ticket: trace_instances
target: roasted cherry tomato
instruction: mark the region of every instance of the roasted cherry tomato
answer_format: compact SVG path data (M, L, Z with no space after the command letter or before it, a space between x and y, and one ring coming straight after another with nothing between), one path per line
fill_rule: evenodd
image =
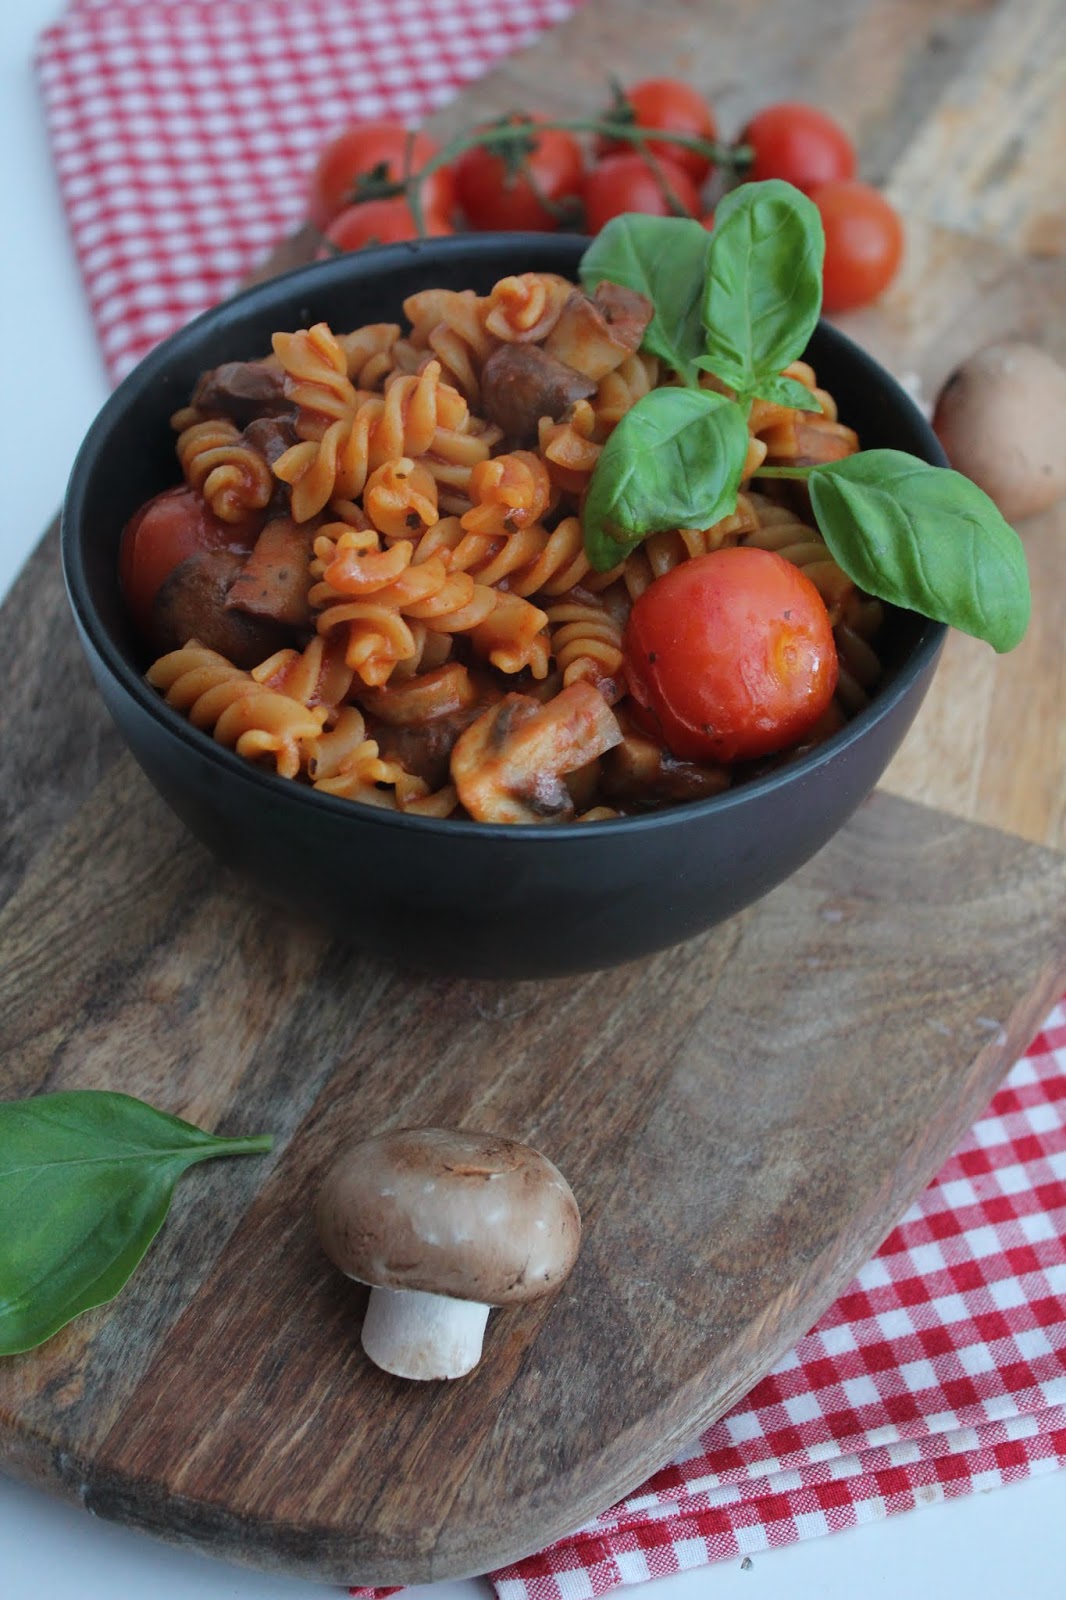
M834 180L851 178L856 170L856 153L850 138L836 121L819 108L798 102L786 102L766 107L752 119L741 134L739 142L751 146L754 153L753 165L744 172L745 180L781 179L806 192L821 184Z
M695 88L682 81L663 78L642 81L625 91L625 98L634 113L633 124L638 127L693 136L713 141L718 133L711 108ZM684 170L696 184L702 183L711 169L711 160L699 152L665 141L656 141L647 146L655 156L667 158ZM632 151L637 149L624 141L601 138L597 144L598 154L604 155L623 150Z
M325 230L325 237L340 250L356 250L369 245L390 243L417 238L419 232L407 201L400 196L388 199L368 201L348 207L337 215ZM452 227L428 213L425 218L426 235L437 236L452 233Z
M484 147L476 145L459 156L455 164L455 195L471 229L491 231L552 231L560 226L560 218L541 202L545 199L557 205L578 199L582 188L583 160L580 144L565 131L547 129L530 133L531 144L524 157L527 171L510 170L507 160ZM536 118L518 120L537 122Z
M861 306L876 298L891 283L899 267L904 247L903 227L898 214L879 191L854 179L829 182L812 191L811 197L821 215L826 241L823 281L823 306L827 312L837 312Z
M311 174L308 211L310 221L323 232L337 215L352 204L358 180L384 167L387 178L399 182L407 170L417 171L437 152L437 145L423 132L412 133L399 122L380 120L357 124L347 129L324 147ZM451 168L442 168L430 175L422 185L421 198L427 220L449 224L454 201L454 183Z
M692 761L730 763L768 755L798 743L827 709L837 683L838 659L827 610L815 586L798 568L778 554L754 548L730 547L684 562L653 582L634 604L623 640L629 692L672 754Z
M179 564L201 551L227 549L247 554L255 540L259 524L252 529L235 528L215 517L199 494L184 485L162 492L139 510L125 528L120 549L119 571L120 583L135 623L143 633L149 629L152 604L162 583Z
M673 209L658 177L651 167L641 156L629 154L609 155L587 174L584 190L584 201L587 232L595 234L614 216L628 211L663 216L673 215ZM699 193L687 173L667 159L658 163L663 179L679 203L694 217L700 214Z

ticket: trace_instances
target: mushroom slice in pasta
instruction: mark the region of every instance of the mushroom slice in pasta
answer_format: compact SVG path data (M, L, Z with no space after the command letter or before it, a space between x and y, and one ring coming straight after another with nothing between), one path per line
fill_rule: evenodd
M499 823L539 823L571 820L575 807L563 778L620 743L622 736L617 720L599 692L586 680L569 685L545 705L518 693L509 694L479 717L460 737L451 756L451 775L462 805L475 820Z

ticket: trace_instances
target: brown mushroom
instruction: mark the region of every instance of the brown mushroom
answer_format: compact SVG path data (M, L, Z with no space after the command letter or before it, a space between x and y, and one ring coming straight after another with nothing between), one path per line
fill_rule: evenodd
M147 631L148 641L158 655L180 648L193 638L228 658L236 666L251 669L289 641L289 632L268 618L252 616L227 608L229 591L242 570L245 558L237 551L221 549L197 552L175 567L161 585L152 602Z
M292 402L285 395L283 372L269 362L234 362L226 363L201 375L192 396L191 404L205 414L228 416L239 425L263 416L276 416L292 409Z
M571 293L558 321L542 346L546 352L592 380L598 381L616 368L638 348L653 314L652 302L639 292L604 281L598 285L593 299L578 289Z
M481 373L482 408L487 419L499 426L513 444L535 443L540 418L546 416L557 422L577 400L588 398L596 392L596 383L535 345L504 343L487 358Z
M1043 350L1019 341L1005 341L980 349L952 372L937 400L932 424L952 466L982 487L1010 522L1044 511L1066 492L1066 456L1062 443L1066 422L1066 371Z
M456 1378L470 1371L478 1363L490 1308L530 1300L558 1288L576 1261L580 1237L580 1213L569 1185L549 1159L527 1146L495 1135L431 1128L393 1130L350 1147L330 1170L317 1200L316 1218L319 1237L327 1256L349 1277L372 1286L362 1330L362 1346L375 1365L398 1376L418 1380Z

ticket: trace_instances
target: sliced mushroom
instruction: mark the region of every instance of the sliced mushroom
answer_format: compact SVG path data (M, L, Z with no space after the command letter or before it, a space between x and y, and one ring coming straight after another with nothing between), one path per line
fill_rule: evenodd
M237 666L249 670L279 649L292 638L289 630L272 621L227 609L228 591L242 570L244 556L232 550L201 551L177 565L162 583L152 603L148 629L150 643L159 655L182 647L193 637Z
M556 325L544 343L544 350L573 369L598 382L638 349L654 310L650 299L636 291L606 281L598 285L592 299L578 289L571 294Z
M229 362L201 375L192 396L191 404L204 413L228 417L240 426L262 416L276 416L292 409L292 403L284 394L284 374L277 365L261 362Z
M265 416L254 419L243 429L243 442L260 452L271 465L290 448L300 441L295 426L295 412L291 415Z
M420 1380L457 1378L472 1370L480 1358L490 1308L530 1300L557 1289L573 1267L580 1243L580 1217L573 1193L558 1169L534 1148L494 1135L432 1128L397 1130L349 1147L329 1172L316 1203L317 1232L327 1256L349 1277L372 1286L362 1331L363 1350L381 1368L400 1377Z
M481 377L482 409L485 416L499 427L513 444L536 444L539 418L547 416L559 421L571 404L595 394L596 384L538 346L505 343L490 355L483 367Z
M622 741L602 763L601 782L603 793L613 800L649 807L708 798L722 792L730 786L731 778L728 768L712 763L701 765L672 756L662 745L633 729L628 729Z
M314 532L308 525L297 524L287 517L276 517L266 523L251 552L229 590L226 602L228 608L297 628L308 626L311 615L308 596L312 581L309 570Z
M620 743L623 735L616 718L594 685L583 679L567 687L546 704L516 692L508 695L481 715L459 738L452 753L450 770L461 803L475 820L500 823L527 824L569 820L574 814L574 804L564 778Z

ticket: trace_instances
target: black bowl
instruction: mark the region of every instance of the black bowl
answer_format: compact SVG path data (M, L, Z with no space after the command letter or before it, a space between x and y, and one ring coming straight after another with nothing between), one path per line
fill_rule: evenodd
M512 271L543 270L574 276L585 241L573 236L460 236L335 258L257 286L200 317L155 350L120 386L97 417L75 461L62 517L62 558L72 608L97 684L132 752L163 798L209 848L273 899L320 920L354 943L410 967L475 976L532 978L607 967L687 939L737 912L778 884L825 844L877 782L917 711L932 676L946 629L908 612L891 611L881 647L887 671L873 705L821 747L766 776L714 798L618 821L539 827L499 826L401 815L323 795L248 764L171 710L141 676L144 666L116 582L121 529L139 504L178 479L168 418L188 397L201 370L269 350L271 333L326 320L340 331L373 321L402 320L402 299L430 285L486 291ZM892 447L944 465L936 438L908 397L873 360L831 327L817 328L808 356L866 446Z

